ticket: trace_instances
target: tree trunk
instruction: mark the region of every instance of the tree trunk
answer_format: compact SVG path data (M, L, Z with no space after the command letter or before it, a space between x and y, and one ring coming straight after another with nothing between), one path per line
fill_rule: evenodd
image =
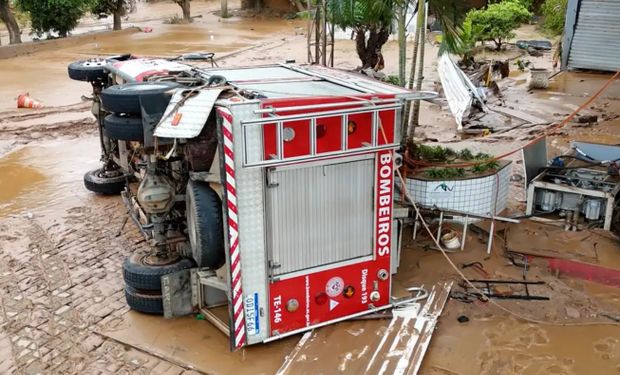
M418 3L417 25L414 53L412 64L411 74L408 87L411 89L413 88L414 76L416 66L418 58L418 54L423 55L423 51L425 40L422 38L425 30L425 1L419 0ZM408 123L407 130L405 134L407 138L406 139L405 144L412 142L414 137L415 126L413 120L413 118L415 103L409 106L408 110ZM424 62L423 59L419 62L423 69Z
M294 0L295 5L298 11L298 12L302 12L306 11L306 8L305 8L300 0Z
M227 18L229 17L228 12L228 7L227 0L221 0L221 17L223 18Z
M122 0L117 0L116 7L116 8L113 13L113 30L121 30L122 26L122 22L121 18L124 14L124 1Z
M381 47L388 41L390 33L388 28L383 27L379 29L374 29L364 32L364 30L357 30L355 38L356 40L356 51L362 63L362 69L372 68L373 69L378 70L382 69L383 61L382 62Z
M399 83L402 87L406 85L406 37L407 39L406 30L406 17L408 5L408 1L405 1L398 9L397 14L398 12L398 33L399 55Z
M21 43L21 32L18 24L10 8L9 0L0 0L0 19L6 26L8 30L9 34L9 44L17 44Z
M183 16L183 20L187 22L188 23L192 22L190 8L190 0L181 0L177 2L182 9Z
M421 91L424 77L424 65L425 54L426 32L426 21L427 19L425 14L424 19L424 23L421 29L420 40L420 46L419 57L420 59L418 67L418 73L416 85L416 91ZM411 139L413 139L415 129L419 124L419 118L421 101L414 101L413 110L413 118L412 120L413 124L411 136ZM426 14L426 9L424 11Z

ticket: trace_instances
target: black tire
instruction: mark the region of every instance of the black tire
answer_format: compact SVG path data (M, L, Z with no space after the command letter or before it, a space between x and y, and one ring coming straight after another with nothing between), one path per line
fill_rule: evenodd
M126 258L123 264L123 276L126 285L136 289L142 290L161 291L161 276L194 267L194 263L191 259L185 258L180 258L168 264L162 265L151 265L145 262L149 254L143 253L135 253Z
M193 259L199 267L208 267L214 269L219 268L225 261L225 254L222 203L217 193L207 183L194 181L190 181L187 186L186 193L186 209L187 227Z
M175 82L136 82L119 85L110 86L101 92L101 98L103 107L106 111L116 113L141 114L140 97L143 100L164 100L165 103L168 103L173 94L173 90L183 86ZM164 112L165 108L162 108L161 112Z
M87 172L84 176L84 185L87 190L100 194L109 195L113 195L118 194L124 190L126 185L126 176L121 173L115 176L105 172L100 168Z
M91 82L107 80L108 72L105 70L106 60L100 59L91 59L89 60L84 60L71 63L68 67L68 74L70 78L74 80Z
M161 315L164 313L162 296L161 291L141 291L126 285L125 288L125 296L128 306L133 310L143 313Z
M108 138L125 141L135 141L144 142L144 133L142 121L140 117L119 116L112 114L106 116L104 119L104 125L103 129L104 133Z

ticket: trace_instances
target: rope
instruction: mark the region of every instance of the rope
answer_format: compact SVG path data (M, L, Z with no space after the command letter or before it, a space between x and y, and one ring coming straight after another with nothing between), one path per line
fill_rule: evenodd
M587 101L582 104L568 116L563 120L557 124L551 126L540 135L524 145L518 148L495 157L479 162L472 162L453 164L438 164L415 160L409 158L405 159L408 163L425 167L448 167L459 168L470 167L491 162L500 160L512 155L537 142L552 132L567 125L576 115L595 101L620 75L620 71L617 71L614 75L591 96Z

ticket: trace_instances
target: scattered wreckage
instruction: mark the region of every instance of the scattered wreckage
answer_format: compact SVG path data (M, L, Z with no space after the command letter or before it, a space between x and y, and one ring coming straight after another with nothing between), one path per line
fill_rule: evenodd
M153 250L149 254L135 253L126 259L123 266L126 299L131 309L173 317L199 311L230 338L232 349L270 341L332 323L399 306L413 299L392 299L392 274L396 272L400 243L393 206L394 170L399 166L395 151L399 148L401 116L406 101L435 98L436 93L409 91L361 76L321 67L289 64L234 68L200 67L199 59L192 59L194 64L160 59L141 59L129 55L77 62L69 65L69 77L93 84L93 113L99 122L102 167L85 174L84 185L94 193L121 194L131 218L149 241ZM229 319L221 319L210 309L228 304Z
M571 142L571 153L558 156L548 162L545 138L540 141L524 149L524 156L527 184L527 204L526 215L546 217L557 217L564 220L564 230L577 230L583 228L600 228L605 230L618 229L612 227L618 224L618 216L620 212L618 205L620 186L620 146L580 142Z

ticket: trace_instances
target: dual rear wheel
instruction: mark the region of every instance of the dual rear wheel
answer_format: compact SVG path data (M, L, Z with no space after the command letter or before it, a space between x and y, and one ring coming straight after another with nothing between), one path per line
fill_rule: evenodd
M154 254L135 253L125 259L123 266L123 275L126 287L125 294L128 305L134 310L151 314L163 314L161 277L165 275L195 267L217 269L225 263L224 248L224 238L222 204L218 194L207 183L194 181L190 181L186 190L186 212L187 232L190 244L192 259L176 257L168 259L159 259Z

